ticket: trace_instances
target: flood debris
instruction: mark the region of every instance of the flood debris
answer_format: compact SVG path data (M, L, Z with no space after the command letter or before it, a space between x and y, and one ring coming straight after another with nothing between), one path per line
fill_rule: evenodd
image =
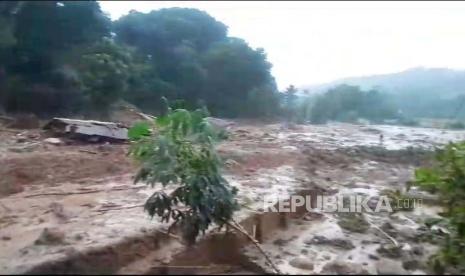
M377 273L380 275L404 275L408 272L401 266L403 265L399 262L394 261L389 259L385 259L378 261L376 265Z
M224 129L228 129L236 124L234 122L228 120L211 117L207 117L208 122L214 126L218 128Z
M126 141L128 138L127 133L129 128L119 123L88 120L82 120L62 118L54 118L46 124L43 128L56 136L61 136L86 142L119 142Z
M307 240L304 241L304 243L309 245L314 244L323 245L327 245L347 250L354 249L355 247L351 241L346 239L337 238L333 239L329 239L324 236L316 235L311 239Z
M327 263L323 268L323 273L326 274L333 274L352 275L358 275L369 274L360 264L356 263L340 261L341 260L338 260Z
M365 219L363 214L359 213L340 213L339 215L339 219L338 223L340 227L348 231L352 232L363 233L367 231L370 227L370 225Z
M381 244L377 250L378 253L383 256L388 258L392 258L394 259L396 258L400 258L402 255L402 248L399 246L394 245L390 244Z
M383 131L386 145L400 147L377 149L378 136L348 125L300 126L298 131L281 128L281 124L257 125L237 121L230 131L230 139L222 141L218 146L225 165L226 176L239 190L242 207L236 218L251 237L260 241L259 245L269 258L270 262L243 233L229 228L229 233L224 239L222 233L210 232L195 247L195 253L181 244L176 231L167 234L165 225L156 220L148 220L142 204L150 190L144 185L132 186L132 166L126 155L127 144L115 145L103 143L96 145L73 143L68 146L56 147L45 143L44 138L57 138L68 144L67 133L61 136L50 131L23 131L1 132L0 149L3 142L5 166L0 166L0 194L4 194L0 204L0 244L8 249L2 251L0 265L4 272L16 274L27 272L45 273L50 271L72 274L106 269L112 274L154 274L163 270L174 274L180 272L200 272L196 267L214 264L237 265L243 261L255 271L274 272L269 263L284 273L329 274L380 274L405 272L411 274L427 273L426 261L438 246L431 241L444 237L425 226L434 223L440 208L424 205L409 212L401 211L392 215L367 213L354 215L313 210L286 218L283 224L278 213L264 212L261 196L274 194L293 195L349 195L364 191L378 200L382 190L400 190L411 177L416 161L415 150L407 151L404 147L413 144L410 128L405 130L405 143L399 145L395 139L396 129L372 126ZM432 129L424 132L425 146L441 140L458 139L462 132L434 135L436 130ZM39 142L39 147L31 153L11 154L9 148L26 146L30 142ZM66 252L74 247L81 254L72 256ZM56 239L48 233L58 228ZM48 229L41 240L36 243L46 226ZM396 239L400 245L398 249L389 237ZM115 173L109 169L116 165L120 167ZM353 145L354 141L368 147ZM389 235L383 234L377 227Z
M40 146L40 143L28 143L23 146L11 147L7 149L10 151L16 153L22 153L31 152L33 151Z
M63 142L62 140L58 138L55 138L51 137L53 138L48 138L44 139L43 143L44 142L48 144L56 145L60 145L64 143Z
M64 244L65 236L64 232L56 228L44 228L44 229L37 240L35 241L35 245L53 245Z
M307 270L313 270L314 268L314 264L310 261L312 260L302 257L296 257L289 262L290 265L297 268Z
M15 129L35 129L40 127L40 122L38 118L38 117L33 114L21 114L17 115L13 118L2 116L7 127Z

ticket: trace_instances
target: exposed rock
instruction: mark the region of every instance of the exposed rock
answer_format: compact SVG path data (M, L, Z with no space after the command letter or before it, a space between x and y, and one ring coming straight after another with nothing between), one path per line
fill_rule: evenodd
M400 246L396 246L392 244L382 244L384 245L380 245L380 246L377 250L378 253L385 257L392 258L400 258L402 254L402 250Z
M383 259L379 261L378 261L376 265L376 267L378 274L383 275L405 275L407 272L402 266L400 262L395 261L388 259Z
M421 267L421 265L419 261L418 260L409 258L409 259L403 261L402 263L402 267L407 270L415 270Z
M65 236L64 232L56 228L45 228L42 232L39 237L35 242L36 245L51 245L64 244Z
M9 236L2 236L2 238L1 239L5 241L11 240L11 237Z
M288 251L283 251L284 254L290 256L297 256L297 255Z
M292 259L289 263L289 265L293 266L293 267L306 270L313 270L314 266L313 262L306 258L300 257L299 257Z
M353 275L368 274L368 271L365 270L361 264L348 262L336 261L332 261L327 264L323 267L322 272L324 274L331 274L335 273L336 274L349 275Z
M273 244L278 246L282 246L286 245L289 241L290 240L278 239L274 241Z
M27 138L23 137L19 137L16 139L16 143L23 143L27 141Z
M348 250L355 248L355 247L351 241L349 240L339 238L333 239L329 239L323 236L315 235L312 239L304 241L307 244L328 245Z
M420 246L416 246L412 247L412 253L418 256L422 256L424 254L424 250L423 246L419 245Z
M419 232L412 228L407 226L401 226L403 227L399 227L398 232L399 230L399 236L407 240L418 242L421 236L421 232Z
M378 260L381 259L377 256L372 254L368 254L368 257L373 260Z
M362 213L340 213L338 223L338 225L342 228L351 232L364 233L371 227L365 219Z

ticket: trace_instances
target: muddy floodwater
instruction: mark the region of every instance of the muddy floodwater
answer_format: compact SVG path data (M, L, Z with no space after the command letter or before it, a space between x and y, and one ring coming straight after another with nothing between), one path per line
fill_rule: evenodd
M375 204L378 197L388 191L400 190L405 193L406 182L412 179L415 168L429 164L434 148L452 141L465 140L465 131L378 125L329 124L325 125L295 125L238 122L229 129L229 139L216 146L225 163L224 173L231 184L239 188L239 201L242 207L234 218L257 239L281 272L309 274L425 274L430 273L425 261L438 249L433 237L438 234L424 227L425 220L437 217L441 210L433 196L414 189L408 192L409 196L421 200L422 204L409 211L353 214L305 210L284 214L267 212L264 197L278 195L285 198L294 195L370 196ZM264 273L272 271L256 248L240 235L212 230L192 248L187 248L175 238L165 235L166 226L143 212L142 205L150 194L161 187L150 188L142 184L132 184L135 167L126 155L128 145L46 145L38 133L20 134L34 140L30 150L20 152L12 149L18 148L17 134L3 132L0 147L1 176L0 205L0 273L108 273L112 274L201 273Z

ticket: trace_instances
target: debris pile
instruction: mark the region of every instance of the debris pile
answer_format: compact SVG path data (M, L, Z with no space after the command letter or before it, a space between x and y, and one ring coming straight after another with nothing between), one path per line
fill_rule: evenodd
M64 136L73 139L89 142L121 142L127 140L128 127L121 124L110 122L105 122L89 120L82 120L62 118L54 118L45 125L43 129L51 132L56 136Z

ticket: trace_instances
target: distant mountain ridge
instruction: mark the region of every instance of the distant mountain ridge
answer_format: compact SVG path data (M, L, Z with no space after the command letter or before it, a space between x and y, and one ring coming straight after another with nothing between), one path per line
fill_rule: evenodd
M344 78L327 83L318 85L311 85L300 87L300 90L308 90L311 94L316 93L324 92L333 87L341 84L358 85L364 90L375 88L388 93L400 94L425 95L432 96L432 94L442 99L448 99L453 98L459 95L465 95L465 70L459 70L444 68L433 68L417 67L396 73Z
M318 94L338 85L344 84L360 86L364 90L368 90L374 88L379 91L389 95L389 101L397 107L399 111L410 117L435 118L460 118L465 121L465 70L460 70L445 68L432 68L418 67L395 73L344 78L323 84L317 85L311 85L300 87L300 91L305 89L309 91L309 95Z

